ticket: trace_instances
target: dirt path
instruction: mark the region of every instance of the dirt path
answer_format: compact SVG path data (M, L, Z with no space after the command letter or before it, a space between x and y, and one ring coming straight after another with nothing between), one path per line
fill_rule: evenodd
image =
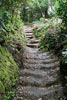
M12 100L59 100L60 97L62 97L63 93L62 91L63 89L61 85L60 78L59 68L58 65L59 67L59 62L57 58L51 53L49 52L45 52L39 51L40 41L36 39L32 32L32 28L28 26L23 27L25 28L26 35L27 39L27 43L25 51L23 55L23 58L24 62L23 60L24 69L22 69L20 70L20 74L19 78L20 78L18 87L16 89L16 97Z

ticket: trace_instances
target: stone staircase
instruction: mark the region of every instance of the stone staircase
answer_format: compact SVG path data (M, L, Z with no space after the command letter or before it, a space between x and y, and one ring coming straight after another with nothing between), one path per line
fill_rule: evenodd
M40 41L34 36L32 32L33 30L34 29L29 26L25 26L24 29L26 34L27 40L26 48L23 55L23 63L24 69L21 69L20 72L19 79L19 83L16 89L16 96L12 99L15 100L60 100L60 99L63 95L63 87L61 85L60 76L59 65L59 61L57 57L52 54L54 53L40 51L39 49L40 45Z

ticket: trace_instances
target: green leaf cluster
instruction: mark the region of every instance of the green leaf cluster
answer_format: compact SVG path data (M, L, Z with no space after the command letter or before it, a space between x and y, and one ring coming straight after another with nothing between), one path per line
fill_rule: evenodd
M48 17L48 0L28 0L28 2L25 1L23 4L22 15L23 20L25 21L29 21L30 22L38 20L42 17L44 17L42 18Z
M40 40L40 48L42 49L46 49L47 51L52 49L56 49L56 45L58 44L59 40L62 41L61 35L60 37L58 33L62 32L61 31L61 28L59 23L57 23L57 20L59 19L53 19L55 18L52 19L43 26L37 29L35 29L34 33L36 37L38 37ZM57 37L58 37L58 38L57 39Z
M11 100L13 96L14 98L15 94L15 91L8 91L7 95L5 96L4 100Z
M55 2L59 5L55 8L57 9L57 14L62 20L63 25L66 26L67 26L67 0L58 0Z

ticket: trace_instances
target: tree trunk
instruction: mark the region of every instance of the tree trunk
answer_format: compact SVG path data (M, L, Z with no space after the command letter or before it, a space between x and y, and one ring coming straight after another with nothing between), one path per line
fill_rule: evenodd
M45 11L45 18L48 18L49 17L48 12L48 8L46 8Z
M26 0L24 0L23 3L23 21L27 20L26 19Z

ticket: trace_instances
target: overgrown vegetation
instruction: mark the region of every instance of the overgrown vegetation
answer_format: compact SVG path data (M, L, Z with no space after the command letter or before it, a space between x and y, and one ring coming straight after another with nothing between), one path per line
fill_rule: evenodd
M48 12L49 10L49 6L53 12L52 6L54 6L56 0L24 0L23 5L22 13L21 14L24 21L32 22L33 21L40 20L40 18L48 18L49 16Z
M56 1L56 5L57 15L60 16L58 17L62 19L63 26L64 25L67 29L67 0L58 0Z
M1 26L0 31L0 43L3 44L5 43L9 45L10 40L14 40L17 41L21 39L22 43L24 43L25 42L23 38L24 38L24 35L22 27L23 27L23 23L20 16L20 9L18 7L16 8L13 7L11 10L11 2L7 2L9 3L5 5L7 5L7 7L6 6L3 5L1 8L1 9L0 13L1 11L0 16L0 22ZM8 11L7 8L8 7L9 9ZM17 5L18 4L14 5L17 6ZM5 11L4 9L5 9L6 9ZM4 11L3 13L3 9ZM17 4L17 1L16 2Z
M0 95L3 96L1 95L6 93L6 91L7 91L13 86L15 86L16 82L18 79L18 75L19 71L18 67L15 62L14 59L7 49L2 47L1 45L0 48Z
M63 86L64 86L66 91L64 91L67 98L67 69L66 66L67 66L67 0L59 0L59 7L57 8L57 13L58 15L62 19L62 25L63 27L62 27L61 31L62 31L62 35L61 36L63 39L62 40L61 42L63 43L66 40L66 43L64 45L63 49L61 53L62 54L62 59L61 58L60 69L61 69L61 74L63 79ZM65 39L65 37L62 37L62 35L65 35L66 36L66 39ZM62 42L62 41L64 41Z
M14 98L15 94L15 91L8 91L7 96L5 96L4 100L11 100L13 96Z
M20 15L21 10L22 0L1 0L0 3L0 99L3 100L11 100L12 97L14 93L12 92L10 91L12 91L12 87L14 87L15 86L18 79L19 70L18 66L15 61L14 58L7 48L9 47L14 48L15 48L16 52L18 52L18 48L17 45L21 46L21 48L24 47L26 39L25 40L25 36L23 30L23 25L24 25ZM5 95L6 95L7 95L6 97ZM4 95L5 97L4 99Z
M55 49L55 48L59 41L58 42L59 39L57 38L60 38L58 33L62 32L61 31L60 24L62 23L58 23L58 21L62 21L57 18L52 18L54 19L49 20L49 22L47 22L44 26L39 28L35 30L34 34L39 38L41 42L40 43L40 49L44 49L44 47L46 51L47 49L47 51L51 49ZM60 43L62 41L61 39Z

